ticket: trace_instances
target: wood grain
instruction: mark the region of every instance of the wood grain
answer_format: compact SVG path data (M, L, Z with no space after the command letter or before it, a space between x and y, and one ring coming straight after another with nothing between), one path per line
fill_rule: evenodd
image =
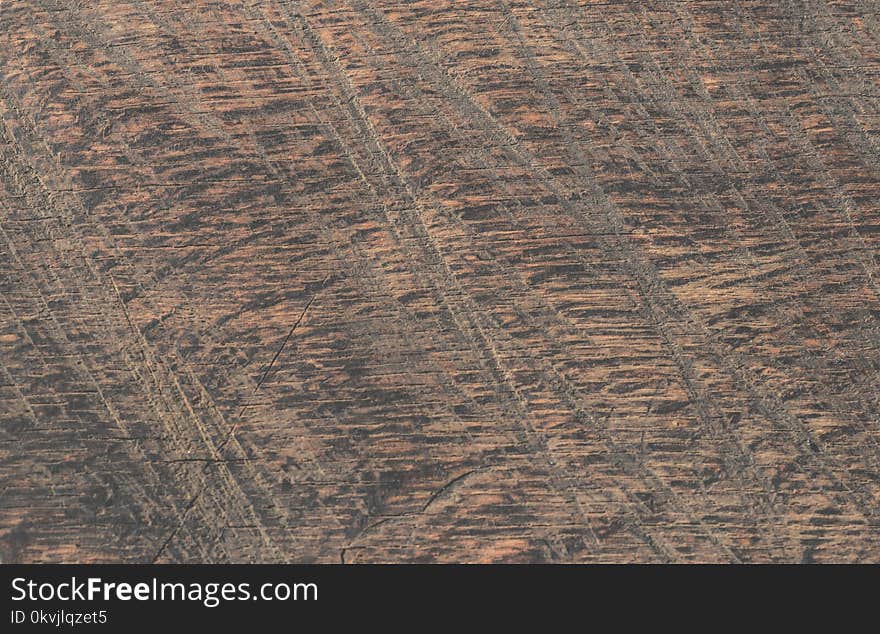
M880 11L873 1L340 0L3 0L0 11L0 556L6 562L880 562Z

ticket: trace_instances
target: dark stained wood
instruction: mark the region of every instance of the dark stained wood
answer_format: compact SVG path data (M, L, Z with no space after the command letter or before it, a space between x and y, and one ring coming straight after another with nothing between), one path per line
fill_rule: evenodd
M0 551L3 562L723 562L880 561L880 13L871 1L365 1L3 0L0 9Z

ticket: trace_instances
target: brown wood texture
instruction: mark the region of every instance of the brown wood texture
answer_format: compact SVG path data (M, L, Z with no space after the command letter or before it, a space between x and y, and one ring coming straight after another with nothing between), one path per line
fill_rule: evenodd
M880 5L872 1L339 0L2 0L0 14L0 555L6 562L745 562L880 561Z

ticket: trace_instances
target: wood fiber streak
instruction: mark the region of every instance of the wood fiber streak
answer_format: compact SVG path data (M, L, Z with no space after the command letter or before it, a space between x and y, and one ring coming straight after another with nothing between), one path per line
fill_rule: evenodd
M0 559L10 562L880 562L880 7L872 1L295 0L2 0L0 21Z

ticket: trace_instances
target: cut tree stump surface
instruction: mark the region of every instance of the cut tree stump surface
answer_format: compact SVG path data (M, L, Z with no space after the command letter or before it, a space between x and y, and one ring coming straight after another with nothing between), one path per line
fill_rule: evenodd
M875 1L361 1L3 0L0 17L0 559L14 562L880 562L880 11Z

